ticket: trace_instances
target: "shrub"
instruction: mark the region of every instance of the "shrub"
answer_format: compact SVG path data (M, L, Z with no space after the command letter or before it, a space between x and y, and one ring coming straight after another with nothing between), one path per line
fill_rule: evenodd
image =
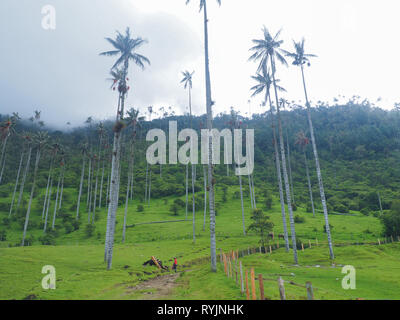
M3 242L7 240L7 237L6 230L0 230L0 242Z
M91 237L92 237L96 228L94 224L87 224L85 228L85 233L86 237L90 238Z
M272 199L271 197L267 197L264 202L265 206L266 211L267 210L271 210L272 208Z
M73 232L74 230L74 228L72 224L68 222L68 224L67 222L64 226L66 234L69 234Z
M175 204L173 204L170 208L170 213L171 211L174 216L178 216L179 206Z
M326 225L324 224L323 228L323 232L326 233ZM333 230L331 229L335 228L330 224L329 223L329 227L331 231Z
M39 238L39 242L40 241L42 245L53 245L53 247L56 243L55 242L55 238L53 233L51 232L49 232Z
M183 200L179 199L175 199L177 200L174 200L174 204L178 206L179 207L183 208L187 205L186 204Z
M302 223L305 223L306 221L306 219L305 218L298 215L296 215L294 219L295 224L296 223L300 223L298 224Z
M144 212L144 206L141 204L140 203L137 207L137 212Z
M360 212L365 216L369 216L371 212L370 211L368 208L363 208Z
M390 212L383 215L382 217L382 221L384 228L384 235L389 237L391 236L396 237L400 236L400 200L396 200L392 202L392 207Z
M11 222L11 220L10 219L6 217L6 218L3 219L3 225L5 226L9 226Z

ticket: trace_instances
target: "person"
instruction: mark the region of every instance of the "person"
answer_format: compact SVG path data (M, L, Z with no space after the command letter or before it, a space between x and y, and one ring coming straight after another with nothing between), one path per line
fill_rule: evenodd
M175 272L176 274L177 270L177 259L178 258L174 257L174 262L172 268Z

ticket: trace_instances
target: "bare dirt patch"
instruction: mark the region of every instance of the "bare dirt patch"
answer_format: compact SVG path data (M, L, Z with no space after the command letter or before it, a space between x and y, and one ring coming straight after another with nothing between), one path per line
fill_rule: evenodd
M143 282L134 287L127 287L125 294L129 295L133 294L137 292L143 291L143 297L140 298L143 300L151 300L166 299L173 289L179 285L175 282L179 276L179 274L174 274L170 275L160 276Z

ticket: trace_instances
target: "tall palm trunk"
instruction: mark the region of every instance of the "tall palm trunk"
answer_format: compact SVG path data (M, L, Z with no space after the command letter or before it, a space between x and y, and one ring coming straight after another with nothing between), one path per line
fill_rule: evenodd
M51 201L52 186L53 184L53 178L51 178L50 183L49 194L47 198L47 201L45 205L45 214L44 229L44 233L46 232L48 219L48 214Z
M87 192L87 199L86 208L88 209L90 201L91 185L91 173L92 161L90 156L89 155L89 160L88 175Z
M108 212L109 201L110 185L111 170L109 170L109 173L107 175L107 179L106 196L106 203L105 207L107 210Z
M0 183L1 185L4 170L6 158L6 147L8 139L10 135L9 132L3 142L1 158L0 163L1 168L0 173Z
M209 192L210 230L210 240L211 262L211 268L212 272L217 272L216 244L215 224L214 191L214 187L215 181L213 177L213 165L212 161L213 157L212 150L213 149L211 132L213 119L212 110L211 83L209 65L209 58L208 35L208 27L207 6L207 2L208 1L204 0L204 31L205 53L205 69L206 91L207 120L207 127L209 131L209 136L208 169Z
M252 174L251 176L252 191L253 203L254 209L257 209L256 199L255 192L254 180L254 176Z
M193 221L193 243L197 242L196 241L195 228L195 169L194 171L195 165L192 165L192 197Z
M285 149L283 135L282 126L280 114L280 109L278 96L276 83L275 76L275 66L273 57L271 55L270 60L271 58L272 74L275 94L277 109L278 127L280 142L282 165L284 179L287 202L289 212L289 216L291 232L294 260L295 264L298 264L297 248L296 241L295 226L294 221L292 204L291 195L287 170L286 163Z
M22 152L21 155L20 161L18 169L17 176L14 188L11 204L10 206L9 217L11 216L15 200L16 193L19 181L20 174L22 166L24 156L24 152Z
M249 189L251 204L251 208L254 209L253 194L252 189L251 178L249 173L248 177Z
M242 177L243 176L239 175L239 182L240 190L241 202L242 216L242 220L243 232L244 236L246 236L245 219L244 207L243 194L242 181Z
M103 186L104 179L105 165L105 161L103 158L102 165L102 173L100 183L99 201L98 208L101 209L102 203Z
M325 194L322 177L317 149L314 132L311 116L311 109L308 97L305 80L304 71L303 65L301 65L302 78L307 107L307 114L310 132L313 149L316 164L316 168L320 191L321 200L324 214L326 230L327 235L330 254L330 257L333 261L334 255L331 235L327 207Z
M30 197L27 211L25 221L21 246L24 246L26 235L27 229L28 227L30 214L32 202L36 184L37 173L39 165L40 157L40 148L38 148L36 156L34 171L33 180L32 184Z
M286 136L287 148L288 160L289 178L291 189L293 204L295 204L295 199L293 182L292 171L291 163L290 150L290 144L289 142L288 131L286 127Z
M148 192L148 169L149 165L147 161L146 164L146 174L145 189L145 204L147 204Z
M276 127L273 112L273 107L270 95L268 94L269 98L270 108L271 123L273 134L274 151L277 176L279 191L281 208L281 212L283 225L285 244L286 251L289 252L290 247L289 246L289 241L287 227L285 207L283 187L282 178L281 168L279 156L278 145L276 134Z
M110 203L108 209L108 214L106 236L105 254L105 258L107 263L107 269L110 270L112 266L112 262L114 242L115 228L116 218L116 214L118 207L119 196L120 174L120 168L122 131L122 127L120 130L115 130L114 135L114 140L112 156L110 192ZM125 94L121 92L119 100L121 103L121 112L118 108L117 117L117 122L121 120L121 118L124 114ZM128 68L127 61L125 63L125 74L124 78L125 80Z
M125 205L124 219L123 228L122 243L125 243L126 235L126 229L127 217L127 213L129 201L129 188L131 181L131 171L129 170L128 174L128 178L126 194Z
M304 149L304 156L306 169L306 173L308 185L309 192L311 205L312 209L313 217L315 217L315 209L314 205L313 196L312 187L309 172L308 162L306 152Z
M24 170L22 181L21 183L20 190L18 200L16 210L18 210L20 206L22 199L24 190L24 186L26 181L27 176L30 166L31 157L32 151L32 146L29 147L27 162Z
M52 171L54 160L54 158L52 158L51 161L50 168L49 170L47 184L46 188L45 197L43 205L42 215L42 219L43 221L44 217L47 206L48 200L47 202L48 197L49 187L52 176Z
M80 183L78 198L77 203L77 212L76 217L77 221L79 219L80 207L82 191L84 178L85 170L85 163L86 163L85 159L85 155L83 155L82 165L82 169Z
M63 194L64 188L64 182L65 170L65 166L63 166L62 171L61 188L59 203L58 207L59 211L62 207Z
M151 197L151 191L152 175L152 171L150 166L149 173L149 184L148 199L148 205L150 205Z
M99 161L97 161L96 179L95 180L94 198L93 203L92 221L92 224L94 224L95 220L96 210L97 202L97 198L98 180L98 173L100 169L99 166Z
M207 170L206 166L203 166L204 185L204 217L203 226L203 230L204 232L206 227L206 223L207 205Z
M54 230L55 226L55 224L57 213L57 209L59 197L59 192L60 188L61 178L62 173L60 173L57 186L57 189L55 202L53 216L52 226L52 230Z
M185 182L186 201L185 202L186 205L185 210L185 217L187 220L188 216L188 172L189 168L188 170L188 165L186 165L186 169Z

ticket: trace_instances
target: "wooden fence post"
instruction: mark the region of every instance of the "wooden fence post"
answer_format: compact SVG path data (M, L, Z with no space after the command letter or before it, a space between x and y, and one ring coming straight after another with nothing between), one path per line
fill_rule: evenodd
M311 241L310 239L309 242L309 248L312 248Z
M259 274L259 282L260 294L260 298L261 300L265 300L264 291L264 287L263 278L262 274Z
M307 282L306 284L307 294L307 299L310 300L314 300L314 296L312 284L311 282Z
M250 300L249 286L248 281L248 270L246 270L246 296L247 300Z
M271 255L272 253L272 248L273 247L269 246L270 252Z
M226 256L227 255L223 254L224 268L225 273L227 276L227 265Z
M223 261L223 255L222 248L220 248L220 262L222 265Z
M378 244L381 245L380 239L378 239Z
M255 273L254 268L251 268L251 279L252 295L252 300L257 300L256 294L255 281Z
M280 276L278 279L279 292L280 294L280 299L282 300L286 300L284 285L284 282L282 278Z
M244 292L244 285L243 272L242 263L243 262L239 261L240 275L241 291L242 295Z
M229 260L229 269L230 277L233 278L232 267L232 261L230 257Z
M301 247L302 245L302 250L304 253L304 244L302 242Z
M277 249L279 249L279 240L277 240Z
M316 237L316 246L320 245L318 243L318 239Z

